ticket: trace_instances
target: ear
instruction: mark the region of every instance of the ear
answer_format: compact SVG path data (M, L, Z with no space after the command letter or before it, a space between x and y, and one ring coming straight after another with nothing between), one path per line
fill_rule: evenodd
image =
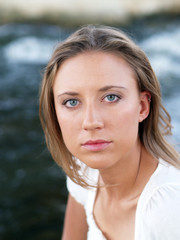
M141 92L140 95L140 111L139 118L139 122L141 122L147 118L149 114L150 110L151 96L151 94L147 91L143 91L145 92Z

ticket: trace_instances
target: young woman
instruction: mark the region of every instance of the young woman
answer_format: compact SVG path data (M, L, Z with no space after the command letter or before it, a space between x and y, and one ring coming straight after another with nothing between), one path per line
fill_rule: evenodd
M161 103L161 95L158 81L147 58L142 50L123 33L118 30L106 27L86 26L77 31L57 47L45 71L41 92L40 103L40 116L45 134L48 147L54 159L64 170L67 175L67 183L69 194L62 240L101 240L105 239L120 240L180 240L180 170L179 153L163 138L171 132L170 116Z

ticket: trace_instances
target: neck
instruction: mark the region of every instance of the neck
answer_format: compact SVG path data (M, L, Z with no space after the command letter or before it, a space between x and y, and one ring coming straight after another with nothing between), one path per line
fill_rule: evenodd
M100 185L105 185L106 187L105 188L101 188L101 191L112 199L120 199L128 197L137 194L135 190L137 185L140 171L141 168L142 156L145 150L141 145L139 142L138 146L134 152L133 150L131 154L130 152L127 157L121 160L114 166L110 169L103 169L99 170L100 172Z

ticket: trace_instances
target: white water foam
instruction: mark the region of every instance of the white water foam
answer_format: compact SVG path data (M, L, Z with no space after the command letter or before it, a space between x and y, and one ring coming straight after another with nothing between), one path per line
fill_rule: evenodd
M179 123L180 115L180 88L178 93L177 87L180 85L178 84L176 88L175 78L176 80L180 79L180 26L170 30L165 29L165 30L155 34L142 41L141 41L140 45L144 51L145 51L149 58L153 68L158 77L162 82L167 81L171 81L170 85L171 84L175 86L171 90L170 94L164 100L164 104L170 114L172 118L172 123L173 127L172 131L177 142L180 143L180 121ZM171 91L174 89L174 92Z
M175 75L179 77L180 77L180 27L178 28L167 31L167 28L164 32L162 31L160 32L155 34L141 42L140 45L148 55L152 65L158 77L162 77L169 75Z
M54 47L56 43L55 41L47 39L43 39L34 37L24 37L13 41L7 45L6 46L3 52L5 56L6 60L11 61L9 62L24 63L41 63L43 64L48 62L53 51Z

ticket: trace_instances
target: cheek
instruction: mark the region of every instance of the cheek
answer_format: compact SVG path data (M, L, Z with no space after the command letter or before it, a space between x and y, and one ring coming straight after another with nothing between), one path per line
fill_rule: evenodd
M62 115L58 115L57 120L58 118L58 121L61 131L64 142L69 151L72 152L72 148L76 147L75 146L75 144L77 137L77 125L74 120L74 119L66 117L60 117L58 116L63 116L63 113Z
M70 127L71 122L70 121L63 118L58 118L58 122L61 130L64 141L67 139L71 139L72 135L70 138L71 126Z
M121 131L124 135L124 136L129 135L137 134L138 130L139 122L139 107L137 106L138 107L131 106L127 106L127 107L122 109L117 113L116 114L116 122L115 120L114 124L117 129L117 125Z

